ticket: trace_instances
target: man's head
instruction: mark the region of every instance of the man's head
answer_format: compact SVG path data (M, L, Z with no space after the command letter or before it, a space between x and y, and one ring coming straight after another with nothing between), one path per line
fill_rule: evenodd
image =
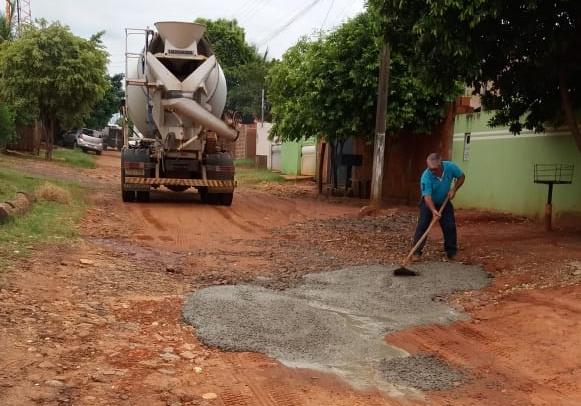
M437 153L431 153L427 158L427 166L430 171L438 171L442 166L442 160L441 156Z

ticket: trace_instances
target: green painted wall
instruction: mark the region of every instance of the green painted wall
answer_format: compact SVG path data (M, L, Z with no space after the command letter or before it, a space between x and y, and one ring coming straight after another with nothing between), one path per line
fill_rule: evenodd
M581 156L570 133L564 130L538 134L527 132L514 136L505 128L491 128L486 126L491 114L482 113L457 116L454 134L453 155L454 161L460 165L466 173L468 180L456 199L457 207L486 209L536 217L543 216L548 186L534 184L534 164L574 164L576 175L572 185L556 185L554 195L554 212L558 218L559 214L574 213L581 214ZM466 132L471 132L470 157L469 161L464 161L464 136Z
M282 173L287 175L296 176L300 175L301 171L301 152L303 146L308 146L315 145L314 139L309 139L309 140L297 142L286 142L282 144L281 151L281 169Z

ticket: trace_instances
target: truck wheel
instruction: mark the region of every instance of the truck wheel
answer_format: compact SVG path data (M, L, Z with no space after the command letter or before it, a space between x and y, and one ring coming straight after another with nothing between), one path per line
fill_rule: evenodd
M234 194L232 193L223 193L216 196L220 197L219 198L219 201L221 205L226 206L231 206L233 201L233 198Z
M134 202L136 198L136 195L134 191L122 191L122 201L126 203L130 202Z
M128 202L134 202L136 199L136 195L135 191L128 191L124 190L125 180L125 171L123 167L122 165L121 171L121 179L122 197L122 201L127 203ZM122 164L123 166L123 158L122 160Z
M202 188L199 190L200 198L201 202L205 204L216 204L215 194L209 194L207 188Z
M125 157L125 150L123 150L121 156L121 181L122 197L122 201L126 203L130 202L134 202L136 199L136 195L135 191L128 191L124 189L125 185L125 171L124 167Z
M139 191L137 192L136 193L137 201L145 203L150 201L150 192L143 191Z
M102 151L96 151L96 155L100 155L98 156L102 155Z

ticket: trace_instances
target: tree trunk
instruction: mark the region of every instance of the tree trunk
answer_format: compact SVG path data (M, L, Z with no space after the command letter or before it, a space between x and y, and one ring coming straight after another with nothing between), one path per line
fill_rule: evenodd
M52 161L52 156L54 140L54 120L49 118L45 120L43 124L44 124L46 137L46 146L45 159L50 161L51 159Z
M578 149L581 153L581 135L575 115L574 107L573 106L568 87L568 84L566 75L562 70L559 74L559 82L561 97L562 108L563 108L568 126L573 136Z
M381 206L382 202L384 170L385 166L384 160L386 151L386 136L388 103L391 59L391 50L388 42L384 41L380 56L380 68L378 86L378 94L376 118L375 133L374 158L372 173L371 198L371 204L377 207Z
M336 140L332 140L330 144L331 147L330 152L332 151L331 156L330 154L331 162L331 167L332 175L331 173L332 181L332 187L333 189L337 189L338 185L338 181L337 176L338 176L337 169L337 144Z
M326 151L327 143L322 141L321 145L321 149L319 165L318 182L318 193L322 195L323 189L323 180L324 164Z

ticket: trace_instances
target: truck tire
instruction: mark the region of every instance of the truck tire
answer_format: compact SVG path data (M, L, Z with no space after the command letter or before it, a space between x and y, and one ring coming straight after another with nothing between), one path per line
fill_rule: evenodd
M232 205L234 193L216 193L212 194L206 191L200 191L203 203L226 206L230 206ZM206 165L211 166L230 166L234 167L234 161L229 153L218 153L214 154L206 155ZM223 172L214 173L209 170L207 174L209 180L234 180L235 176L234 172L227 173Z
M199 192L202 203L207 204L214 205L231 206L233 201L234 193L216 193L212 194L207 192L207 190L202 190Z
M126 203L133 202L136 200L136 195L134 191L122 191L122 201Z
M125 180L125 162L148 162L149 160L148 151L139 149L127 149L123 148L121 154L121 178L122 198L123 202L133 202L137 200L141 202L149 201L149 191L141 191L137 192L124 190Z
M219 198L220 202L219 203L224 206L230 206L232 205L234 193L221 193L223 194L219 194Z
M127 191L124 189L125 181L124 157L124 153L122 153L121 160L121 181L122 197L122 201L126 203L130 202L134 202L136 198L136 195L134 191Z
M126 203L130 202L134 202L136 198L136 195L134 191L128 191L124 189L125 181L124 157L124 154L122 154L121 159L121 183L122 197L122 201Z
M146 203L150 201L150 192L146 191L140 191L136 192L136 197L138 202Z

